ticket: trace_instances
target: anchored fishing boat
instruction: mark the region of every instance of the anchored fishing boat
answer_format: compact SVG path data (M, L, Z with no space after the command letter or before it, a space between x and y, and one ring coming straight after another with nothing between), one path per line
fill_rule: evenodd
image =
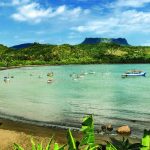
M123 79L124 77L133 76L145 76L146 74L147 73L141 70L130 70L128 71L123 74L122 75Z

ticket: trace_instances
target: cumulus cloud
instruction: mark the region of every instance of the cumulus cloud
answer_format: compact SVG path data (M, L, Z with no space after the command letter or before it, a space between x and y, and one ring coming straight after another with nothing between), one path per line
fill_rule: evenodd
M99 19L88 22L86 24L78 26L72 28L72 30L77 31L82 33L83 32L90 32L96 34L114 34L116 35L121 34L125 33L124 34L136 32L149 32L150 34L150 12L139 12L136 10L126 10L128 11L124 11L109 17Z
M46 18L48 15L49 17L49 15L51 11L51 9L42 9L38 3L30 3L32 4L27 4L19 7L18 10L18 12L11 15L13 16L11 16L14 20L21 21L29 21L40 22L42 18Z
M40 4L35 2L29 3L29 0L13 0L16 5L22 4L24 2L25 4L17 7L17 12L11 15L12 18L17 21L23 21L35 23L38 23L45 19L56 17L60 17L60 19L71 19L79 17L81 15L83 15L89 13L89 10L85 9L84 11L83 9L79 7L73 8L72 9L67 7L66 5L63 5L56 8L50 8L52 7L46 8L42 8Z

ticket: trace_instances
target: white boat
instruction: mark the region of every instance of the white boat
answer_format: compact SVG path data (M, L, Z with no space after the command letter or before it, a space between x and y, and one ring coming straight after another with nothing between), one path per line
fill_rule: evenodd
M122 73L122 77L135 76L145 76L146 74L147 73L141 70L131 70L129 71L128 71L123 74Z

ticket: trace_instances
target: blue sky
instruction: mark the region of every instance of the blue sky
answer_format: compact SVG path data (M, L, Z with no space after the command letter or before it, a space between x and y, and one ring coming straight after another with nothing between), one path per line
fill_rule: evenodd
M126 38L131 45L150 45L150 0L0 0L0 43L5 45L10 46L22 43L35 42L57 44L67 43L74 44L80 43L86 37L108 37L113 38L122 37Z

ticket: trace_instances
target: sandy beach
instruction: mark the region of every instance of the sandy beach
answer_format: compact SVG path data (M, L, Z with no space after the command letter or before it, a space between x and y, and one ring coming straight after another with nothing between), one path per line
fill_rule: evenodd
M50 137L54 136L55 141L61 145L65 144L67 142L66 139L66 134L67 130L58 128L43 127L29 124L27 123L18 122L5 119L0 119L0 136L0 149L3 150L13 150L13 144L16 143L17 143L23 146L26 150L30 150L31 148L31 143L30 141L32 137L36 142L36 143L40 143L42 140L43 145L46 145L49 141ZM104 135L96 134L96 143L105 144L105 141L108 141L110 137L109 135ZM79 131L73 131L73 136L78 140L80 140L82 135ZM131 138L130 137L130 140L133 144L133 142L137 142L141 141L139 139ZM114 137L118 139L121 139L122 137L118 135Z

